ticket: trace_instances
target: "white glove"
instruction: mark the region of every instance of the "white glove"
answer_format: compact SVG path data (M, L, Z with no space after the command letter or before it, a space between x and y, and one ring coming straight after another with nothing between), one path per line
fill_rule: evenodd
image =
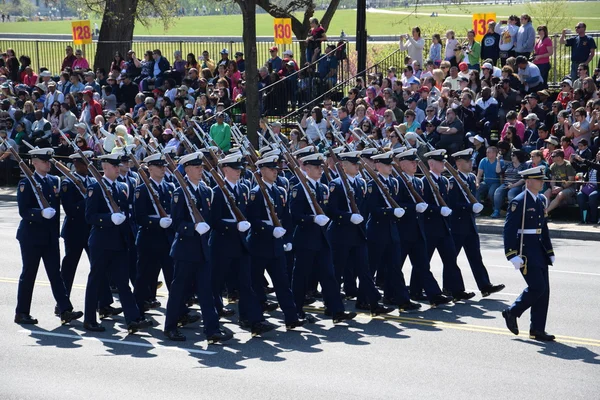
M288 243L284 245L284 252L288 252L292 250L293 246L292 243Z
M402 208L395 208L393 212L395 217L400 218L405 214L405 210Z
M237 228L239 232L245 232L250 229L251 225L248 221L241 221L237 223Z
M475 203L472 205L472 209L473 213L478 214L483 210L484 206L480 203Z
M46 219L50 219L54 217L56 213L56 211L54 208L48 207L49 208L44 208L41 212L42 217Z
M350 222L357 225L363 222L364 221L364 217L362 215L358 214L352 214L350 218Z
M416 211L417 213L421 213L425 212L428 207L428 204L424 202L416 204Z
M550 260L553 265L555 262L555 257L553 254L551 257L550 255Z
M205 222L201 222L197 224L196 223L195 229L201 236L210 230L210 226Z
M159 224L161 228L165 229L170 227L172 223L172 219L168 217L164 217L160 219Z
M125 215L122 213L112 213L111 216L111 221L117 226L123 223L126 219Z
M519 270L523 265L523 261L521 257L517 256L513 258L510 261L514 266L516 270Z
M449 207L441 207L440 212L441 215L445 217L451 215L452 211Z
M314 217L314 222L321 227L326 225L329 221L330 219L325 215L318 215Z
M277 239L282 237L285 235L286 231L284 228L280 227L275 227L273 230L273 237Z

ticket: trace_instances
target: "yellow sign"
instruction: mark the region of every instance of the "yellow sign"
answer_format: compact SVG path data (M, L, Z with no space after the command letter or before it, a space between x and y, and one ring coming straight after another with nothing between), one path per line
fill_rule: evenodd
M274 18L274 40L275 44L292 44L292 39L291 18Z
M81 21L72 21L72 28L73 44L77 45L92 44L92 35L91 24L89 20L85 20Z
M479 42L488 31L488 24L491 22L495 22L496 18L496 13L479 13L472 15L473 27L475 34L475 40Z

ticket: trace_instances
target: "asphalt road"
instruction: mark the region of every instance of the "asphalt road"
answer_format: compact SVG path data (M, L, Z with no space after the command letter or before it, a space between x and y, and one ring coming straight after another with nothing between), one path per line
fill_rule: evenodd
M516 337L506 330L500 311L524 289L524 281L504 258L501 237L482 234L482 251L493 282L507 284L504 292L482 299L479 295L470 302L431 310L426 306L418 313L398 315L397 311L384 319L372 319L363 314L346 327L333 325L329 320L321 320L305 329L287 333L281 325L281 313L269 320L281 326L261 339L253 339L231 322L224 325L238 334L225 345L208 346L197 328L184 328L189 340L176 344L163 340L164 308L151 314L160 325L146 333L127 336L121 320L103 322L108 331L99 335L84 332L80 321L61 328L53 312L54 303L44 270L40 267L31 312L41 323L28 329L13 323L17 284L21 266L19 247L14 235L19 219L15 203L2 202L0 209L0 399L70 399L207 398L313 399L476 398L581 399L598 398L600 387L600 314L598 310L600 279L596 242L554 240L557 263L551 270L551 302L547 330L558 336L559 342L546 344L529 340L525 334ZM71 299L78 310L83 308L85 282L89 266L86 261L80 264ZM477 290L465 259L461 254L460 261L467 288ZM435 274L441 282L441 264L437 255L432 265ZM519 320L522 333L527 332L529 313Z

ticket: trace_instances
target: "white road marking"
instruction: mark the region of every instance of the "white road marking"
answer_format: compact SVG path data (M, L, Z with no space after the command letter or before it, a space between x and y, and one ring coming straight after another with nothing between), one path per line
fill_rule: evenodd
M218 354L215 352L196 349L176 347L174 346L153 345L148 343L142 343L119 340L93 337L88 337L72 334L65 334L23 329L18 332L34 335L39 335L57 337L82 340L96 341L107 343L126 345L149 348L164 349L168 350L181 351L199 354L211 355Z
M550 266L549 268L549 272L553 273L559 273L574 274L579 275L596 276L600 276L600 273L584 272L575 271L557 270ZM499 265L487 265L489 266L497 268L513 269L515 268L511 266Z

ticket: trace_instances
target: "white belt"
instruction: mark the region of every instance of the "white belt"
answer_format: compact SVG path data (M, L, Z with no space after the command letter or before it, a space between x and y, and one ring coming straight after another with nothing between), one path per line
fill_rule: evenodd
M223 222L227 222L231 223L238 222L234 219L222 219Z
M271 221L267 220L262 220L262 222L270 226L274 225L273 224Z
M526 234L524 235L531 234L540 234L542 233L542 229L518 229L517 233L520 234Z

